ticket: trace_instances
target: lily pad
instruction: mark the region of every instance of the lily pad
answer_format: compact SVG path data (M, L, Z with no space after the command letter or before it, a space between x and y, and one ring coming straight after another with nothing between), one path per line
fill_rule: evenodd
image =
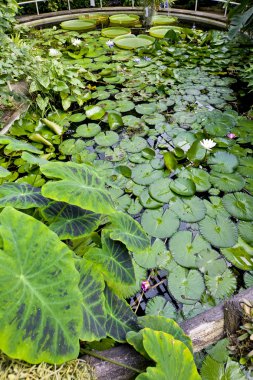
M215 247L232 247L236 243L238 235L236 226L231 220L223 216L218 214L215 219L207 216L199 222L200 231L203 237L208 241Z
M98 124L92 123L88 123L90 124L85 124L81 125L77 128L75 136L88 138L96 136L101 130L101 128Z
M244 179L240 174L236 173L222 173L211 171L209 179L213 186L226 193L229 192L239 191L243 189L245 185L245 181Z
M105 114L105 110L101 107L97 105L93 106L92 104L91 106L85 107L86 115L89 119L93 120L97 120L102 118Z
M252 221L253 219L253 197L245 193L239 192L238 192L231 194L227 194L223 197L222 201L225 208L232 216L238 219L248 221Z
M101 35L108 38L114 38L118 36L131 34L131 30L129 28L119 27L109 27L101 30Z
M205 217L206 211L205 203L201 199L196 196L194 196L190 198L181 198L177 197L174 201L173 198L170 203L170 209L175 212L175 213L179 218L181 220L185 222L192 223L197 222L201 220Z
M179 220L175 214L171 210L166 210L164 213L162 209L157 210L146 210L142 216L141 223L144 229L150 236L160 238L168 238L174 234L177 230L179 226Z
M153 209L160 208L162 205L162 203L158 202L151 197L148 191L148 189L145 189L140 195L139 200L143 207L147 209Z
M253 246L253 223L251 222L240 221L238 224L238 228L239 234L245 242L246 241L249 245Z
M253 268L253 248L244 241L239 237L238 241L234 246L229 248L221 249L221 252L226 258L229 261L235 266L240 269L247 270L252 270Z
M119 139L119 137L117 133L112 131L108 131L106 132L100 132L100 133L96 135L94 139L97 144L104 147L111 146L117 143Z
M163 172L160 170L154 170L150 164L140 164L133 168L132 173L132 180L136 183L142 185L148 185L154 182L159 179L163 176Z
M178 178L176 179L170 183L170 189L175 193L179 195L186 196L192 196L194 195L196 191L196 187L193 181L187 178Z
M130 153L136 153L140 152L147 147L147 143L146 140L141 137L137 136L132 137L134 138L129 139L127 138L122 140L120 144L121 148Z
M92 30L96 28L96 22L93 20L83 20L78 19L74 20L71 20L63 21L60 25L62 29L76 31L88 31Z
M151 45L155 42L155 39L149 36L141 34L137 36L133 35L121 36L115 37L113 41L117 47L124 49L131 50L133 50L139 48L147 47Z
M151 184L149 188L149 192L152 198L153 198L159 202L165 203L169 203L172 198L176 198L176 196L170 189L170 184L172 180L168 178L161 178Z

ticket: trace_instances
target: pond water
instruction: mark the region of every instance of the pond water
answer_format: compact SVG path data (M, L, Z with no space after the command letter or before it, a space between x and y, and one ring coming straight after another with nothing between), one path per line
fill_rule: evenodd
M225 32L183 28L171 34L165 39L155 39L151 45L129 50L119 48L119 43L128 45L129 41L104 37L99 30L83 33L62 31L56 28L31 31L28 39L33 39L41 71L38 81L30 86L43 86L46 104L37 98L37 106L44 111L48 120L61 125L65 132L62 139L41 125L39 113L34 109L22 120L15 123L9 132L13 136L28 136L35 131L45 139L43 144L35 140L35 146L59 160L93 165L106 179L106 184L117 207L134 217L150 237L152 244L150 251L141 255L133 253L133 262L137 279L136 286L123 286L122 295L130 300L130 304L142 314L146 308L148 314L158 314L177 319L188 318L218 303L243 287L253 285L253 247L253 197L252 120L239 113L237 98L233 89L239 79L239 75L247 63L250 49L234 43L229 44ZM29 181L38 186L43 183L43 178L27 172L24 161L19 181ZM39 62L49 55L53 58L49 70ZM53 96L51 111L47 107Z

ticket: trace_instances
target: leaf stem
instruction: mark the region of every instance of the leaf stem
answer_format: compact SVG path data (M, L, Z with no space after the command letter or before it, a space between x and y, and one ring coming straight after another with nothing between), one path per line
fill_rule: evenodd
M116 365L123 367L138 373L142 373L145 371L142 371L136 368L132 367L128 365L114 360L106 357L97 353L94 352L86 349L82 349L82 353L84 353L88 355L92 356L101 360L103 360Z

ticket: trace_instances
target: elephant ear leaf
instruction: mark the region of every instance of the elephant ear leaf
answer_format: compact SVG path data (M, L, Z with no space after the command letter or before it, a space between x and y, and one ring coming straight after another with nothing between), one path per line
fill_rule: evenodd
M20 359L32 363L46 362L59 364L77 357L79 353L79 340L82 321L81 294L78 287L79 275L75 268L72 253L47 226L29 216L22 213L10 207L6 207L0 215L0 233L3 244L0 253L0 336L0 349L10 357Z
M150 358L157 363L157 367L148 367L146 372L139 375L135 380L168 380L166 379L175 380L201 380L194 362L193 356L192 354L185 344L180 341L175 339L172 335L159 331L155 331L149 328L145 328L143 332L143 345Z
M0 207L11 206L20 209L26 209L36 207L41 207L47 205L48 200L42 196L40 188L34 187L26 183L20 183L22 184L14 183L6 183L0 186Z
M137 222L130 216L122 212L117 212L109 216L111 224L109 227L111 239L120 241L124 243L129 250L137 253L141 253L146 250L150 247L150 241L146 234L138 222Z
M108 192L105 187L104 182L100 175L96 173L95 169L84 164L82 165L70 162L67 163L55 162L44 164L41 168L42 173L48 177L59 179L59 180L48 181L42 188L42 194L45 196L54 200L66 202L96 213L109 214L115 211L114 208L113 202Z

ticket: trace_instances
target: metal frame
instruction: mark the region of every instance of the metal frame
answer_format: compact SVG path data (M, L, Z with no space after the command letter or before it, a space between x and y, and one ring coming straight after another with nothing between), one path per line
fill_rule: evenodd
M35 4L36 8L36 11L38 15L40 14L39 10L38 3L49 1L47 0L28 0L19 2L18 1L18 5L33 4ZM239 5L240 3L232 1L227 4L227 0L211 0L217 2L226 4L224 8L224 17L226 17L227 13L228 6L231 4L234 5ZM163 4L164 4L164 8L167 8L169 14L169 9L173 9L169 7L168 2L164 1ZM200 0L195 0L195 13L198 9L198 1ZM70 11L71 9L70 0L66 0L68 4L68 10ZM94 7L95 0L90 0L91 6L92 7ZM99 0L101 10L103 7L102 0ZM132 0L132 8L134 8L135 7L134 0Z

